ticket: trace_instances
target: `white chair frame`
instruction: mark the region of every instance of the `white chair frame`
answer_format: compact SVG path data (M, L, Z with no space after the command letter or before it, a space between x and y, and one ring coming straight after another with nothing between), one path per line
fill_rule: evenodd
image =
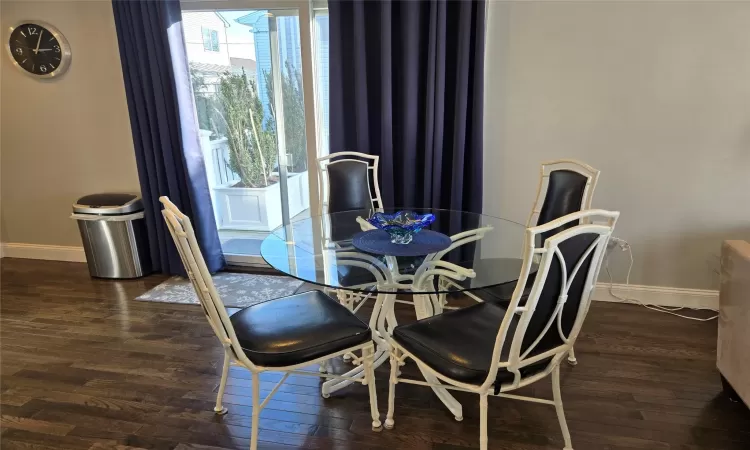
M366 164L368 168L368 190L370 190L371 204L373 210L382 212L383 204L379 187L378 173L379 159L378 155L371 155L358 152L345 151L330 154L317 159L318 163L319 198L321 205L322 214L327 214L329 205L330 193L330 185L328 173L328 166L337 164L345 161ZM374 194L370 188L369 179L372 175ZM335 157L336 160L332 161Z
M252 375L252 399L251 450L257 450L258 438L259 417L262 410L290 375L312 376L342 380L356 381L368 386L373 430L378 431L382 429L378 410L373 365L375 348L373 340L299 364L281 367L267 367L256 365L248 359L239 343L232 324L207 268L196 239L190 220L166 197L159 197L164 207L162 212L186 270L210 325L224 348L224 359L221 379L214 412L221 415L228 413L222 402L230 365L237 365L248 369ZM311 372L298 369L318 363L323 363L329 359L361 350L364 369L364 377L356 379L345 376ZM285 374L261 403L260 399L260 374L264 372L282 372ZM354 254L345 254L342 259L353 265L369 269L372 261L362 261L368 255ZM375 330L375 321L371 320L370 328L374 339L379 339ZM386 283L384 278L378 274L378 279Z
M564 450L572 450L572 444L565 417L560 392L559 365L563 357L571 350L590 307L592 293L619 213L601 210L587 210L568 215L543 225L527 229L524 244L526 250L519 280L495 340L491 366L486 380L480 385L469 384L452 379L439 373L399 345L395 340L389 338L391 371L389 382L388 410L384 426L388 429L394 427L395 384L402 383L444 388L480 394L480 450L488 450L487 426L488 400L489 395L552 405L555 407L565 443ZM559 258L563 273L562 288L556 309L546 326L532 345L521 353L524 337L545 284L553 258ZM564 336L561 326L561 318L568 291L582 264L590 255L592 262L585 279L578 312L569 335ZM597 238L580 258L568 279L564 259L558 247L560 243L572 237L586 233L599 234ZM467 275L467 269L453 267L443 262L437 262L425 269L415 281L417 285L430 281L431 277L438 275L458 280ZM553 395L552 400L507 393L535 382L551 374ZM406 358L410 358L416 362L422 372L447 384L401 378L398 373ZM528 355L555 323L563 344L535 356ZM538 254L542 259L530 294L524 306L520 306L525 284L529 276L534 259ZM579 225L562 231L547 239L543 248L535 248L535 239L538 234L557 228L573 221L580 221ZM552 358L544 371L526 377L521 376L522 368L541 361ZM496 395L493 386L499 369L504 369L514 374L513 381L503 384ZM512 339L508 361L501 361L501 352L507 338ZM516 315L520 316L513 336L507 336L512 321ZM591 219L604 219L604 224L591 223ZM389 302L383 308L393 308L393 303Z

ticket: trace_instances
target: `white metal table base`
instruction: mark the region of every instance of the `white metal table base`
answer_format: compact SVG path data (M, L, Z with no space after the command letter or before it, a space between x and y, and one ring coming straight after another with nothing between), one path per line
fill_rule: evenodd
M378 368L389 359L389 346L382 337L397 325L394 309L383 311L384 298L378 298L375 305L370 322L378 325L373 337L377 344L377 349L374 356L373 368ZM359 379L364 378L364 370L363 366L358 366L342 375L352 379L338 380L330 380L323 383L320 394L326 399L333 393L350 385ZM462 406L446 388L431 386L435 394L454 416L457 421L463 420ZM433 307L428 295L414 295L414 302L417 320L432 316ZM419 367L420 371L427 382L434 384L442 384L438 378ZM381 320L380 314L386 315ZM379 294L383 296L396 294Z

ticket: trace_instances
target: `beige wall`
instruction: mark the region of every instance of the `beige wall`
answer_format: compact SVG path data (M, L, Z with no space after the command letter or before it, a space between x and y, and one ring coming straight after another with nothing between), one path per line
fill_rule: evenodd
M53 24L65 35L71 46L73 56L70 69L62 78L51 81L40 81L24 75L11 64L6 51L2 50L0 69L1 168L2 242L74 246L81 246L76 224L69 218L71 204L81 195L105 191L139 191L138 182L111 2L99 1L12 2L3 0L0 4L0 19L4 46L8 28L20 20L37 19Z
M524 222L528 214L537 188L539 163L547 159L574 158L588 162L602 171L593 206L622 211L616 234L631 243L636 261L631 282L637 284L706 289L717 289L716 265L722 239L750 237L750 3L709 2L491 2L489 8L486 69L485 140L485 212ZM624 282L626 266L624 253L614 260L616 282Z

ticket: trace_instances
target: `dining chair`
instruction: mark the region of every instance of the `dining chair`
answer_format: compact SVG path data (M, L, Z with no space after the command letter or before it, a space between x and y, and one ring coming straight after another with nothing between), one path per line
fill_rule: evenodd
M374 347L371 326L362 322L352 313L325 293L316 290L267 301L244 308L229 316L205 263L190 220L166 197L159 197L164 207L162 212L187 273L210 325L225 350L221 379L214 412L223 416L228 411L222 404L230 363L244 367L252 373L252 397L251 450L257 450L259 414L290 374L328 378L343 378L339 376L306 371L300 368L361 350L364 375L360 382L368 386L373 430L379 431L381 426L377 404L373 366ZM260 374L268 371L285 373L261 403L260 399Z
M489 395L554 405L563 435L565 450L573 449L562 405L559 368L562 359L571 349L579 333L590 306L592 292L619 213L601 210L588 210L573 213L526 230L524 242L525 253L518 283L507 307L491 302L481 302L463 309L448 312L394 328L393 333L389 339L391 371L389 381L388 411L385 422L386 429L394 427L395 386L399 383L423 385L476 393L480 395L480 449L488 450L487 423ZM552 380L552 400L509 393L549 376ZM422 371L441 381L437 383L403 378L397 372L407 357L414 360ZM466 275L445 264L424 270L414 282L418 285L431 282L431 277L442 275L457 279ZM536 255L539 256L538 269L527 300L522 304L523 288L530 276ZM542 247L537 247L537 236L547 235ZM391 299L384 308L393 307ZM548 233L558 230L553 236Z
M356 210L381 211L383 207L378 180L378 169L379 157L358 152L345 151L331 154L318 158L319 201L322 207L322 214L330 214ZM354 230L367 230L371 226L357 222L331 221L331 229L325 231L332 243L349 240ZM355 313L368 299L375 297L371 294L347 290L332 291L343 305ZM369 276L365 269L354 267L348 267L341 269L345 272L339 275L345 283L347 278L354 280ZM345 359L350 359L348 354Z
M580 161L564 159L544 162L541 166L541 174L538 186L536 198L526 224L527 228L548 223L573 212L591 209L592 202L600 171ZM480 295L483 300L507 305L510 301L515 288L514 282L482 290ZM554 229L542 234L539 238L542 242L548 237L557 233L563 229ZM573 366L577 363L574 353L572 349L568 360ZM524 302L530 291L530 283L524 291ZM576 223L568 223L563 227L573 227ZM441 279L443 283L450 284L450 280ZM528 283L534 282L531 276Z
M600 171L580 161L563 159L543 162L540 169L541 173L538 186L536 198L526 224L526 228L548 223L554 220L577 211L591 209L593 197L600 173ZM509 302L514 290L515 285L505 285L495 289L489 289L490 298L495 301ZM540 237L542 241L547 237L555 234L562 229L555 229L545 233ZM576 223L568 223L565 227L573 227Z

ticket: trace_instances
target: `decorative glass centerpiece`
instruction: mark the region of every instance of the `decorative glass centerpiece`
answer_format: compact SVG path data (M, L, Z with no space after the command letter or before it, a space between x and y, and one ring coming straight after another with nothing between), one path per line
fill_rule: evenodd
M389 235L393 244L409 244L412 240L414 235L435 221L435 216L432 214L426 214L422 215L409 211L400 211L393 214L376 213L366 220L376 228L386 231Z

